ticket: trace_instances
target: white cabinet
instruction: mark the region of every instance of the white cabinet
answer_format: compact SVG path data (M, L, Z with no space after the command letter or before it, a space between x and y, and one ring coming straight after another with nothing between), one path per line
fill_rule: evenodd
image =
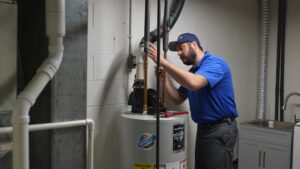
M282 131L264 128L260 128L252 125L240 125L239 134L239 164L238 168L241 169L290 169L291 165L291 158L292 132L290 131Z

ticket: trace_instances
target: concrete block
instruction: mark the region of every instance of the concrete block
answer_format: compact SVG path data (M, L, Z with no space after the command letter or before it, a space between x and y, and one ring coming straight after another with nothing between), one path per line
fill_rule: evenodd
M114 79L127 79L127 56L122 55L118 56L108 55L95 55L94 60L94 78L95 80Z
M106 29L121 30L128 29L128 15L129 13L128 8L120 7L119 7L115 5L102 3L100 2L95 2L94 5L94 24L95 28L100 29Z

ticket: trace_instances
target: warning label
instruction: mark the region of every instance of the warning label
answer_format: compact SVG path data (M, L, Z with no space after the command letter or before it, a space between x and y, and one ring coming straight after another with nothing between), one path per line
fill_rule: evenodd
M152 164L144 164L134 163L134 169L153 169L152 166Z

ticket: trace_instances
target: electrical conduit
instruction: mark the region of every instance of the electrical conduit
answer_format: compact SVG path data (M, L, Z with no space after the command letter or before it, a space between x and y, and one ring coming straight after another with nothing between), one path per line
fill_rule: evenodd
M49 53L48 57L42 64L33 78L17 98L12 117L13 131L13 153L13 169L29 169L29 111L35 102L37 98L49 81L50 81L57 71L60 65L62 60L64 47L63 46L63 38L65 34L65 0L46 0L46 31L49 38L49 48L48 46Z

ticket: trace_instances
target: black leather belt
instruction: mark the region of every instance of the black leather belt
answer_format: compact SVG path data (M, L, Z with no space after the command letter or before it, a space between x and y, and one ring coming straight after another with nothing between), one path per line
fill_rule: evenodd
M230 123L236 120L234 119L236 118L225 118L220 120L219 120L203 124L199 124L198 126L202 128L207 128L211 127L224 123Z

